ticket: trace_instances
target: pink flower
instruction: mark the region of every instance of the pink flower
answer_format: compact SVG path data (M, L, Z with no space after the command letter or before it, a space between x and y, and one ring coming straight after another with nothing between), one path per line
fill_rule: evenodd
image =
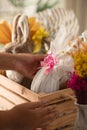
M68 82L68 87L74 90L87 90L87 79L85 78L79 77L74 71L71 75L70 80Z

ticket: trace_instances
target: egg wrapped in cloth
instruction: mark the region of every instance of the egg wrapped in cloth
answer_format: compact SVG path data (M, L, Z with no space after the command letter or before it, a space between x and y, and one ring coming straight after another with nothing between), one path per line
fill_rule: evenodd
M73 61L70 55L68 55L68 52L72 49L73 49L71 45L70 47L68 43L72 38L73 37L72 33L66 31L66 29L64 25L63 24L56 35L56 38L51 42L50 51L49 49L48 56L44 59L45 60L41 62L42 67L41 68L37 73L34 78L31 85L31 90L38 93L41 92L45 92L47 93L56 91L60 89L60 85L68 80L69 76L69 72L71 72L73 68Z

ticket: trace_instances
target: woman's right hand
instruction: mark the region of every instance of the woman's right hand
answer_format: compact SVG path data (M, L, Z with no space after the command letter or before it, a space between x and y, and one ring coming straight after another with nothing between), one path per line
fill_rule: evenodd
M15 106L15 107L8 111L9 113L9 118L8 118L10 126L11 129L20 130L35 130L37 128L43 128L45 129L47 125L51 123L57 116L56 115L58 114L56 110L56 106L55 105L51 106L45 106L45 104L40 102L28 102L30 103L26 103Z

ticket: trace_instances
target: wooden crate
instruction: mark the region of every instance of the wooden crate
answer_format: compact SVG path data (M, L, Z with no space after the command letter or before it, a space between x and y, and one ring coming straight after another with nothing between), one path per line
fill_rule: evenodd
M0 75L0 109L3 110L9 109L18 104L23 103L27 101L31 102L36 101L42 100L43 101L47 101L47 105L51 105L56 104L58 109L58 118L50 124L47 128L47 130L53 130L57 128L60 128L60 130L74 130L74 124L76 116L77 110L76 105L75 107L74 102L75 100L74 95L71 89L67 89L61 90L51 93L48 94L42 93L39 94L35 93L21 85L18 84L2 75Z

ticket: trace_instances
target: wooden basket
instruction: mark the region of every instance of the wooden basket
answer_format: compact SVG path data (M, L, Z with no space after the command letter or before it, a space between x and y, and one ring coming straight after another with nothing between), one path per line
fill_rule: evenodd
M31 102L35 101L44 100L42 101L47 101L47 105L51 105L56 104L58 108L58 118L54 119L56 120L52 122L47 128L47 130L53 130L57 128L61 128L58 130L74 130L74 124L76 116L77 110L76 105L75 107L74 102L76 100L72 100L76 98L74 98L74 95L71 89L67 89L61 90L48 94L43 93L37 94L13 81L9 79L2 75L0 75L0 109L3 110L9 109L18 104L23 103L27 101Z

